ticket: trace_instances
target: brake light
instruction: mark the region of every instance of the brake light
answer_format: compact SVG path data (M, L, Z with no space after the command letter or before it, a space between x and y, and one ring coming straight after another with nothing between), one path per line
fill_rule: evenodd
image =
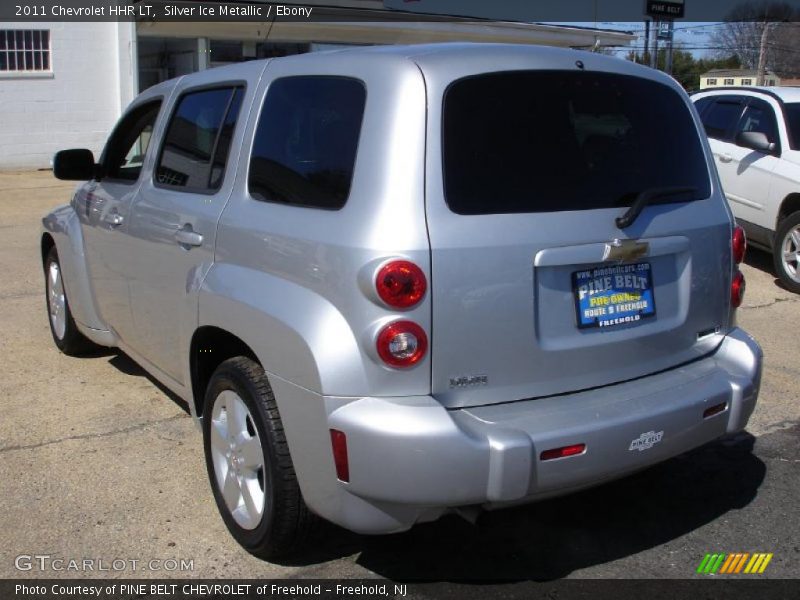
M540 458L543 461L573 456L583 454L586 448L586 444L575 444L573 445L547 450L541 453Z
M427 350L428 344L427 336L422 328L414 322L408 321L396 321L383 328L378 335L376 344L378 355L387 365L397 368L406 368L417 364L424 356Z
M330 433L333 455L336 471L337 478L344 482L349 482L349 467L346 436L344 432L330 428Z
M734 309L740 307L742 303L746 286L744 275L737 269L734 274L731 286L731 303Z
M396 260L384 265L377 274L375 283L378 295L387 305L396 308L411 308L420 302L426 293L427 285L425 276L421 269L410 261Z
M735 226L732 235L732 254L735 264L740 264L744 259L747 247L745 232L741 226Z

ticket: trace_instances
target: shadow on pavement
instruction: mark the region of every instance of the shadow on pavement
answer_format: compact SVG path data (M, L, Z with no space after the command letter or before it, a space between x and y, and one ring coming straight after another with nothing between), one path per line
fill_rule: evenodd
M774 285L782 290L787 290L775 273L772 254L762 250L750 247L747 250L744 263L754 268L759 270L773 278Z
M360 536L326 524L319 538L301 558L279 563L296 566L316 564L359 553L356 563L383 577L401 581L460 581L465 580L502 581L546 581L564 577L576 570L626 557L660 545L680 537L723 516L729 511L746 506L753 500L765 476L766 465L753 454L754 437L744 432L734 438L713 443L630 477L583 492L522 507L484 514L474 526L456 516L448 516L437 522L419 525L406 533L377 537Z
M126 375L144 377L149 381L178 406L183 411L190 416L190 410L188 405L184 400L174 393L152 376L138 364L125 354L117 349L106 349L108 350L97 355L100 356L110 356L108 363Z

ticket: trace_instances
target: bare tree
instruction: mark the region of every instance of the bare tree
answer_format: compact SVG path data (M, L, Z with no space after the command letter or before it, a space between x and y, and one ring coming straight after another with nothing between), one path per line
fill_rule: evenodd
M797 76L800 72L800 25L797 21L800 17L800 12L785 2L748 2L738 5L728 13L724 23L712 37L712 42L718 49L720 56L726 56L732 53L737 55L745 67L755 69L759 67L759 59L763 41L765 53L764 60L765 67L782 75Z

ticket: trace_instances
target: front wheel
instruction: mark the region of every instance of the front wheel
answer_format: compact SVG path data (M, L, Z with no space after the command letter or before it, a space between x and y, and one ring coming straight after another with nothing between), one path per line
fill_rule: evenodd
M63 275L56 248L53 246L49 251L45 259L44 265L46 289L46 300L51 333L55 344L63 353L73 356L81 355L94 349L95 345L79 331L72 315L64 286Z
M304 503L295 474L274 396L264 371L258 363L246 357L238 357L224 361L213 374L205 396L203 419L204 448L208 473L216 504L230 533L249 552L262 558L273 558L297 552L306 540L314 518Z
M795 293L800 293L800 211L792 214L781 222L776 233L774 256L774 266L781 283L789 290Z

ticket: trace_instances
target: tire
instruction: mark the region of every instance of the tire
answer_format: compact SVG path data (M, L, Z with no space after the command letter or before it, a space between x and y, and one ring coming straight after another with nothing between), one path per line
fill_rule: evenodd
M46 304L50 329L55 345L65 354L72 356L79 356L94 350L98 347L85 337L78 329L73 318L65 290L62 271L56 248L54 245L49 251L44 262Z
M800 210L790 215L781 222L776 233L773 256L775 270L781 282L786 289L795 293L800 293Z
M273 393L262 367L250 358L237 357L225 361L216 369L209 383L204 400L203 425L204 449L209 480L218 509L230 533L247 551L261 558L277 558L300 552L307 539L315 519L302 498Z

